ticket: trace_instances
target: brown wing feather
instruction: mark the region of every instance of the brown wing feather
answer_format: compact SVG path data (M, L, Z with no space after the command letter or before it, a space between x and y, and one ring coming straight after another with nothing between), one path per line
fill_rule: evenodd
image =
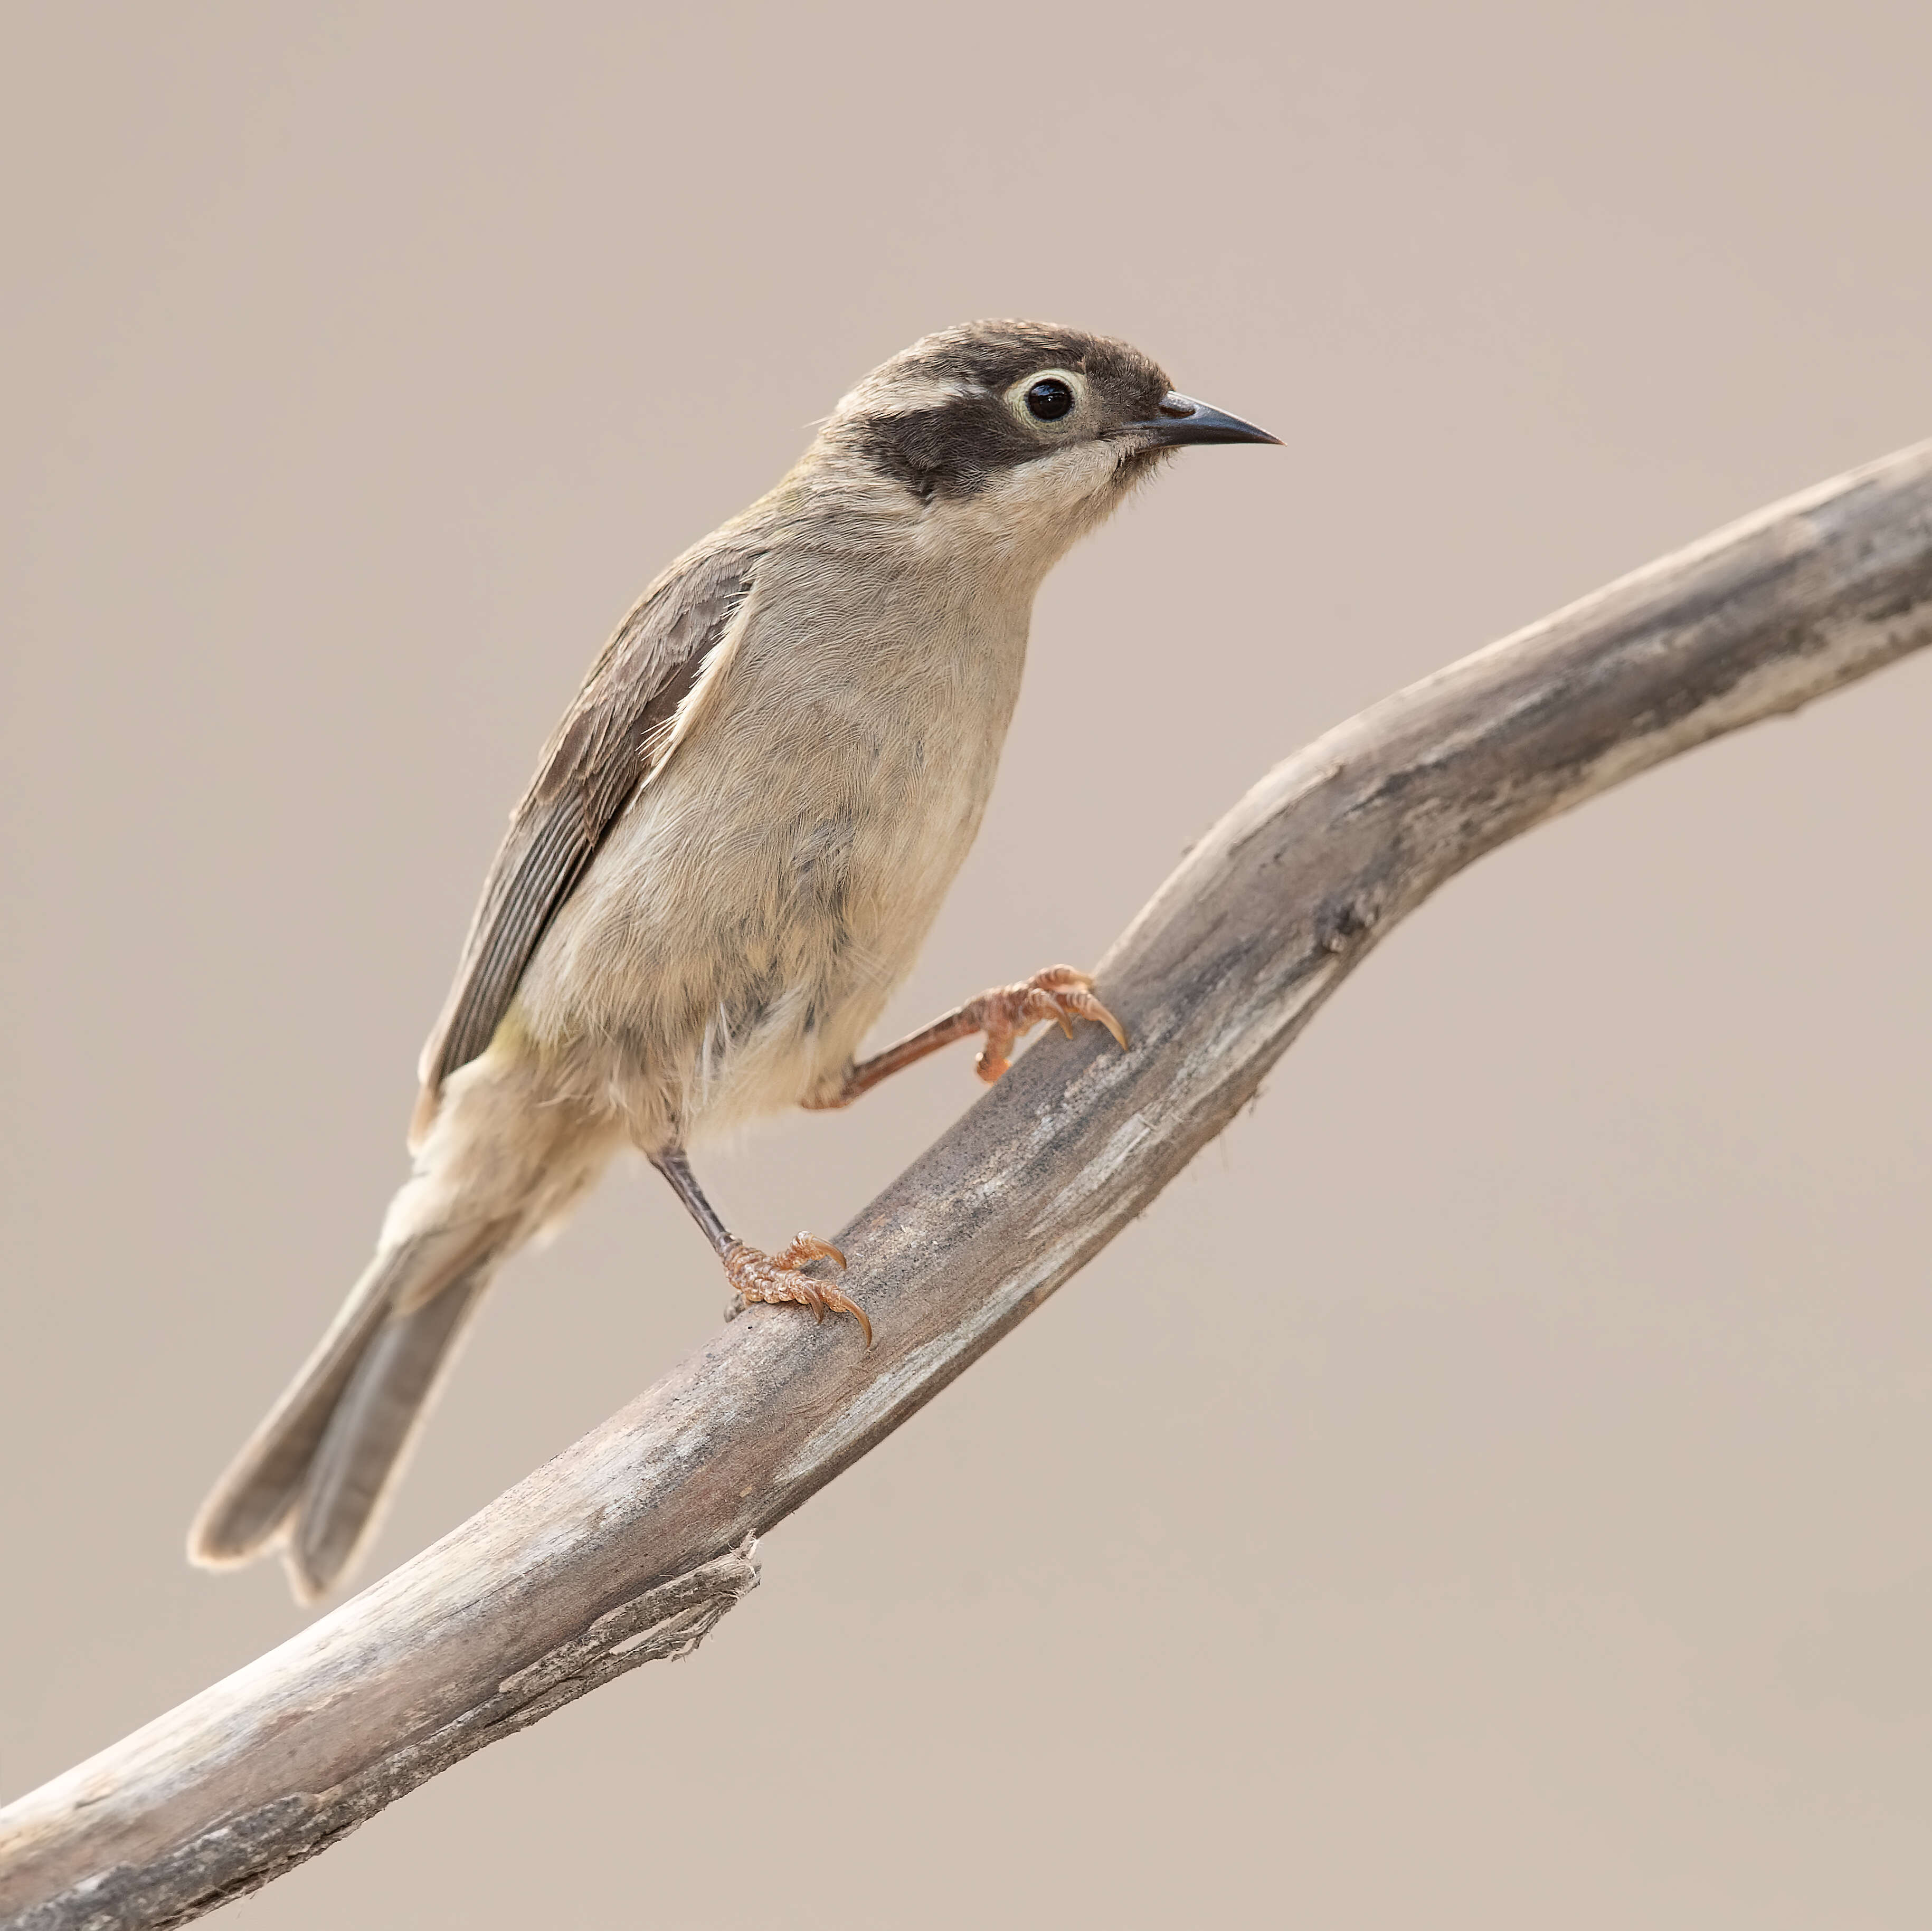
M606 645L543 753L536 778L517 808L487 880L448 1000L422 1056L416 1131L428 1125L445 1079L488 1048L539 941L626 804L663 757L676 715L751 588L757 553L738 546L701 553L669 571L638 601Z

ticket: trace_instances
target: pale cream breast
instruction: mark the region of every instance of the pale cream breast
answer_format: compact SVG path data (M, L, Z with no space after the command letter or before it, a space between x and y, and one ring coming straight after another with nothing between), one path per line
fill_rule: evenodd
M645 1145L729 1126L802 1099L844 1068L910 964L977 830L1019 688L1032 595L1042 569L958 571L902 544L891 547L907 567L886 569L844 547L782 548L763 564L739 633L717 664L677 748L613 829L534 956L518 996L516 1022L522 1036L556 1064L565 1089L620 1110Z

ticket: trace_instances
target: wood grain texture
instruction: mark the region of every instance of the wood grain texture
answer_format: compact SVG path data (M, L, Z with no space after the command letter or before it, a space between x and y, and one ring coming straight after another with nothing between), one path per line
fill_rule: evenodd
M0 1813L0 1924L44 1931L181 1924L280 1874L440 1769L644 1660L685 1654L756 1581L752 1543L920 1408L1093 1256L1227 1123L1330 993L1384 931L1472 859L1554 814L1702 742L1802 704L1932 641L1932 443L1822 485L1650 567L1376 705L1269 772L1196 847L1102 961L1097 988L1134 1040L1124 1054L1096 1027L1043 1041L839 1237L878 1335L868 1353L850 1322L814 1326L782 1309L752 1310L609 1421L428 1549L254 1663Z

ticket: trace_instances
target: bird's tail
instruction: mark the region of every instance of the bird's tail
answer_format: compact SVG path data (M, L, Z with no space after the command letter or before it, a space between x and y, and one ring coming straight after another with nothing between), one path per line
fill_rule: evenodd
M204 1567L234 1567L278 1546L297 1596L306 1602L321 1596L350 1565L376 1526L380 1507L400 1472L458 1342L494 1273L522 1231L518 1219L417 1233L383 1245L310 1358L207 1498L189 1533L189 1558Z

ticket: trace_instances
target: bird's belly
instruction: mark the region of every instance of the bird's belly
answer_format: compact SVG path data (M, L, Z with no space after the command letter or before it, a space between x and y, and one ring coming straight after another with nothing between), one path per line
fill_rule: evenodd
M836 706L740 688L728 713L692 733L615 828L534 957L517 1002L519 1027L558 1066L567 1086L628 1116L632 1132L646 1146L797 1103L847 1065L912 961L979 827L1012 705L1010 691L974 690L952 679L941 693L843 691Z

